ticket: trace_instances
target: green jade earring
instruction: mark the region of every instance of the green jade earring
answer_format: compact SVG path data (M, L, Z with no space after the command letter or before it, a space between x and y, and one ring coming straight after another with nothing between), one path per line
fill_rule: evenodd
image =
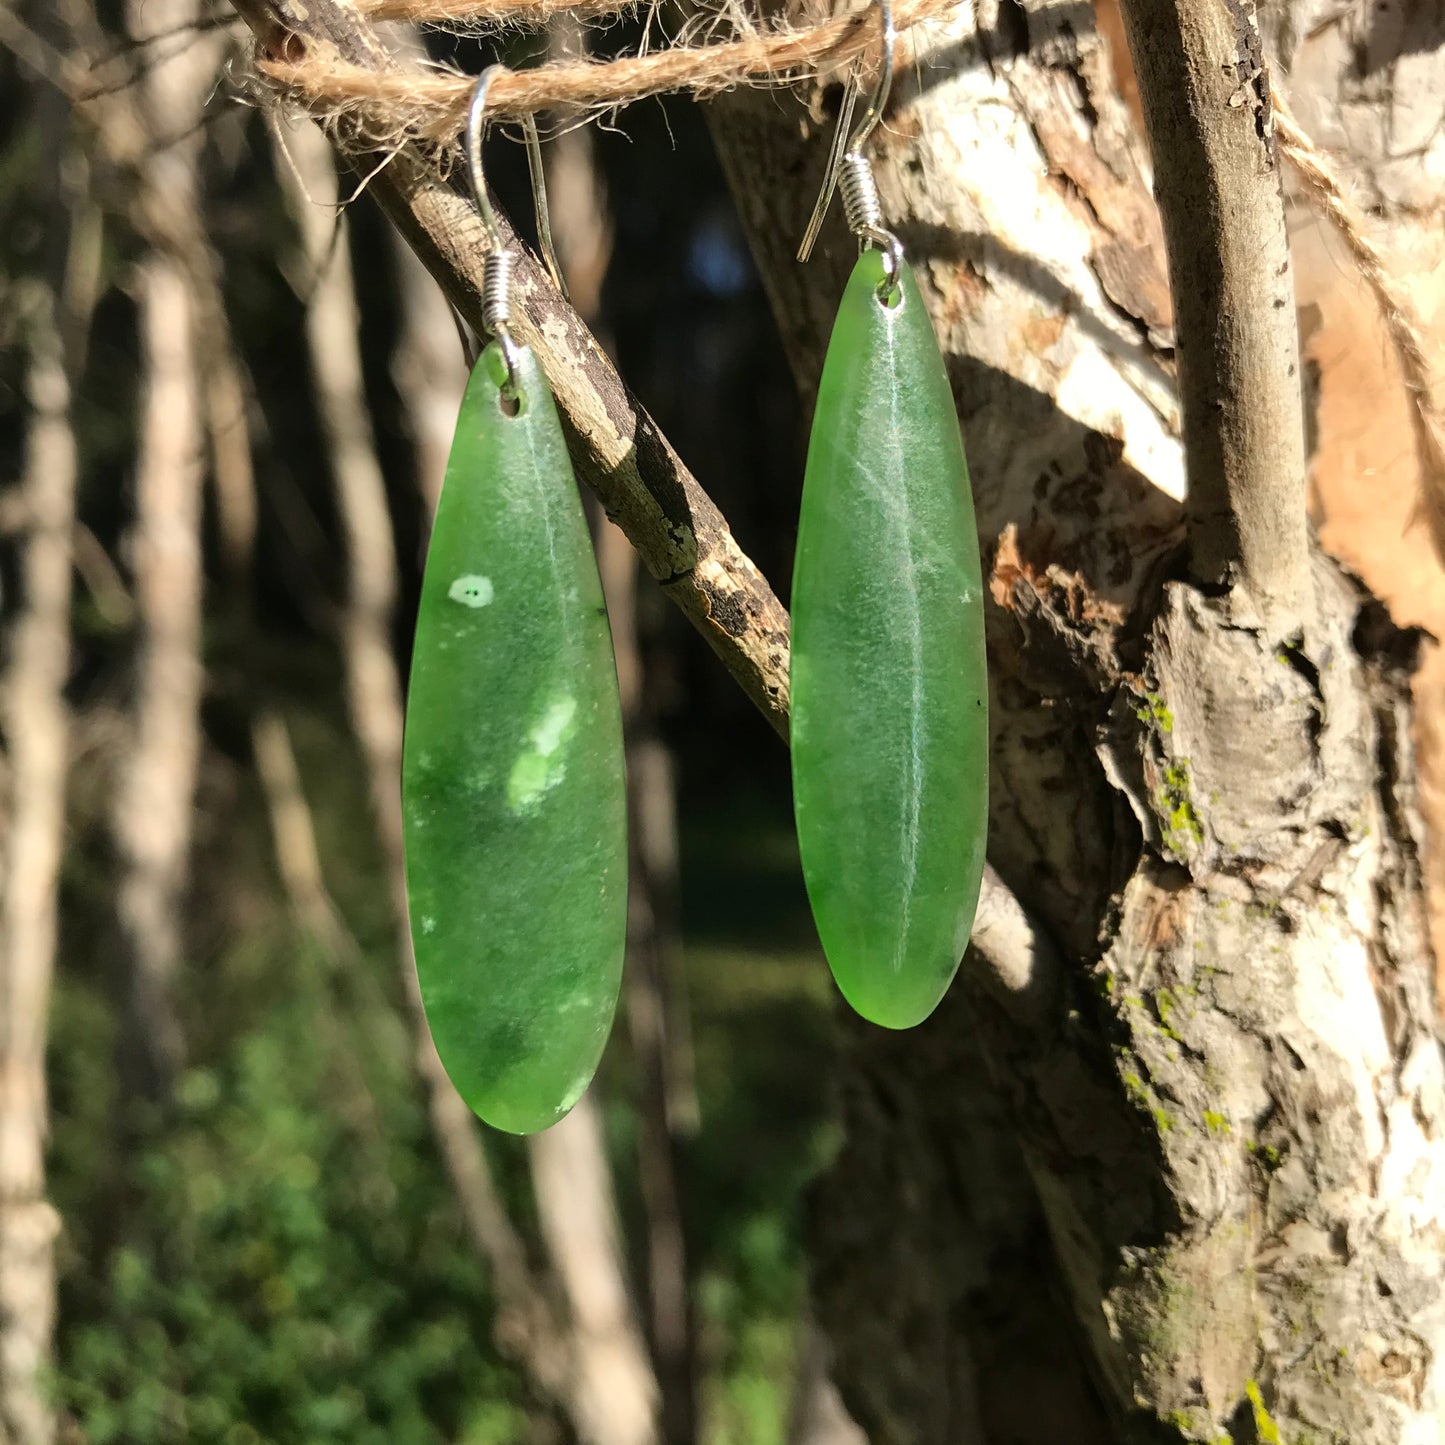
M882 227L877 189L862 148L880 119L891 84L896 31L883 0L883 74L865 116L846 144L857 95L856 83L847 91L822 193L798 257L807 260L835 187L841 189L847 221L863 248L843 294L821 377L805 472L792 591L791 748L796 826L805 881L823 950L845 1000L865 1019L896 1030L920 1024L937 1006L955 973L971 932L984 868L987 822L988 725L980 559L970 486L954 402L932 324L897 237Z
M608 1035L619 994L626 928L627 859L625 774L617 677L597 567L551 390L534 352L513 340L510 326L513 255L504 248L481 169L483 114L494 66L480 77L469 112L466 142L472 188L490 242L484 265L483 320L491 339L471 369L426 558L407 705L402 784L410 920L421 996L440 1059L461 1096L483 1120L510 1133L531 1133L553 1124L574 1105L592 1078ZM525 128L544 249L551 252L535 125Z

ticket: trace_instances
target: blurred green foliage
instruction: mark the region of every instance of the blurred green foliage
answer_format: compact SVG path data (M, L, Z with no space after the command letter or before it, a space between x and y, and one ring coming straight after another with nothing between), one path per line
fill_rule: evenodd
M205 161L207 222L224 263L225 304L250 387L259 508L255 568L243 590L218 567L213 506L207 509L203 749L178 993L190 1063L168 1108L141 1106L127 1072L138 1029L114 929L116 862L109 825L135 643L134 618L106 610L84 576L75 597L74 742L51 1043L49 1189L61 1216L56 1376L62 1445L370 1445L553 1445L568 1427L496 1348L487 1273L462 1227L414 1075L388 896L345 706L336 633L345 557L306 364L305 292L283 263L295 243L272 174L265 120L218 89ZM802 1328L804 1187L827 1154L831 987L811 932L790 830L785 749L654 588L644 595L645 649L685 782L682 916L702 1124L678 1160L699 1336L703 1438L711 1445L782 1445ZM786 578L802 440L791 378L735 224L700 116L646 106L596 138L618 237L604 305L622 369L773 577ZM127 219L132 180L96 158L84 180L106 213L102 291L75 403L84 523L125 579L139 375L130 266L144 248ZM410 426L391 375L400 305L386 225L365 205L350 210L348 241L365 286L361 327L371 421L391 490L401 588L395 636L403 663L423 544ZM284 708L299 760L327 885L356 946L333 958L298 924L281 890L248 737L259 703ZM34 181L46 167L30 80L0 88L0 194L14 223L0 240L0 294L59 255ZM623 1011L598 1083L635 1293L644 1299L645 1219L638 1177L637 1085ZM487 1134L486 1153L511 1219L542 1259L523 1143ZM0 455L15 473L23 434L22 349L0 328ZM520 147L496 147L491 178L526 213L525 163Z
M524 1391L491 1347L486 1276L468 1245L431 1150L423 1112L402 1080L392 1079L380 1098L343 1094L311 1005L279 993L263 1027L234 1039L217 1065L185 1074L170 1125L144 1132L114 1194L87 1198L88 1163L104 1153L104 1143L73 1113L56 1139L55 1189L73 1232L92 1258L68 1260L59 1396L92 1445L113 1441L176 1442L347 1441L362 1445L482 1445L520 1439ZM57 1057L98 1056L94 1010L71 998L58 1010Z
M265 812L248 768L212 756L202 789L230 826L198 845L205 895L222 913L193 920L184 996L194 1060L165 1112L126 1103L119 1085L124 1013L105 965L101 899L84 886L85 838L78 839L53 1024L52 1192L63 1217L58 1393L69 1440L234 1445L494 1445L565 1438L565 1424L494 1348L487 1272L470 1245L433 1146L424 1103L411 1071L387 912L366 814L364 780L337 716L314 710L290 715L331 888L359 941L354 958L330 959L290 918L271 870ZM695 817L685 835L684 920L702 1126L680 1159L702 1352L703 1438L718 1445L782 1445L804 1302L802 1192L832 1146L825 1089L831 1043L826 969L813 951L785 819L763 806ZM623 1022L601 1072L604 1115L635 1278L640 1279L645 1225L637 1179L635 1081ZM514 1218L538 1252L523 1145L488 1134L488 1154Z

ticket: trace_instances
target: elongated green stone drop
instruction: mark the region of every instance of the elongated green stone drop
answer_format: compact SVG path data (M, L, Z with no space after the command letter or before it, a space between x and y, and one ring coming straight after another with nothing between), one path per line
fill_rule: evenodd
M981 883L987 828L987 704L980 562L970 486L953 399L930 320L907 264L892 306L878 298L885 273L881 252L864 250L844 292L821 379L805 474L792 593L792 765L796 822L805 881L824 952L846 1001L864 1018L890 1028L910 1028L930 1015L949 985L969 937Z
M627 878L625 778L617 678L596 564L551 391L530 349L518 355L520 409L508 416L500 394L506 367L495 343L482 352L465 393L426 561L408 696L402 782L408 891L417 969L427 1019L445 1070L469 1106L489 1124L518 1134L555 1124L581 1096L600 1059L618 998L625 938Z

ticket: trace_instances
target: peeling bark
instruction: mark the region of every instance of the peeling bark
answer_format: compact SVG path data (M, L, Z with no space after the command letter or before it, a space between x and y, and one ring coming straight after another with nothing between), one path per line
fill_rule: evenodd
M1439 1440L1439 1048L1429 1029L1403 682L1412 649L1325 563L1290 573L1303 625L1285 646L1250 592L1242 542L1212 537L1227 566L1202 589L1185 565L1182 449L1157 234L1138 146L1084 7L986 2L935 28L876 145L885 212L914 258L948 358L970 454L993 601L988 615L994 724L990 860L1014 893L991 882L961 986L929 1025L901 1039L856 1026L844 1094L848 1142L814 1200L814 1289L848 1402L875 1441L1320 1439L1368 1445ZM643 427L575 324L530 271L523 300L579 441L579 469L692 618L718 619L712 640L746 691L782 728L785 621L764 583L706 528L673 573L658 517L696 516L694 486L656 435L616 468ZM795 366L812 381L852 247L839 236L806 270L790 259L826 148L769 97L734 96L714 106L718 135ZM390 166L383 203L463 309L475 315L476 226L418 156ZM323 4L243 2L260 36L284 26L371 60L357 27ZM1242 439L1223 434L1225 477L1241 462Z
M1347 163L1361 203L1378 212L1388 225L1411 218L1422 221L1436 213L1445 169L1445 127L1441 126L1441 96L1445 91L1445 15L1437 4L1378 5L1364 0L1272 0L1259 15L1269 55L1281 71L1295 113L1316 143Z
M1230 525L1209 535L1209 508L1195 507L1194 568L1186 571L1179 444L1157 246L1139 150L1085 12L984 5L938 32L874 145L885 211L921 273L959 401L992 586L989 632L995 726L990 856L1030 914L988 924L1034 931L1034 988L1003 996L966 961L963 987L908 1044L858 1027L844 1093L848 1145L819 1188L812 1228L815 1297L848 1403L875 1441L1136 1440L1398 1442L1440 1440L1442 1078L1421 933L1407 683L1413 648L1324 561L1279 575L1244 487L1298 488L1300 468L1274 475L1250 446L1263 432L1191 437L1190 479L1208 465ZM804 270L790 260L826 144L745 94L713 107L713 124L793 359L811 389L851 244ZM1275 327L1231 423L1254 429L1291 411L1289 364ZM1176 258L1180 330L1220 303L1221 279ZM1275 309L1273 288L1227 292L1234 307ZM1274 495L1286 554L1304 522ZM1294 600L1272 617L1251 597L1251 578L1273 598ZM1274 641L1295 617L1304 623L1292 646Z
M1438 215L1445 193L1445 141L1439 96L1445 92L1445 9L1423 5L1382 6L1360 3L1323 7L1308 0L1268 5L1261 18L1279 84L1315 139L1347 178L1354 199L1370 209L1372 236L1386 248L1394 278L1409 287L1427 328L1422 339L1440 377L1445 371L1445 250ZM1387 602L1396 621L1445 636L1445 577L1419 516L1420 468L1418 453L1399 444L1413 424L1398 368L1377 309L1329 228L1321 227L1302 198L1291 197L1297 298L1306 332L1306 360L1315 382L1311 490L1322 542ZM1445 990L1445 651L1427 652L1415 683L1422 811L1427 825L1426 874L1437 968L1437 996Z

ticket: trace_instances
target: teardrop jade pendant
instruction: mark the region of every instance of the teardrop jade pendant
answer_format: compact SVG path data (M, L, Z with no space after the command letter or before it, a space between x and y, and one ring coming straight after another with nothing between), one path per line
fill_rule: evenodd
M626 927L627 867L625 773L616 670L596 563L551 391L531 350L519 350L520 409L508 416L500 393L507 372L499 347L492 343L473 369L462 404L425 566L407 706L402 786L408 893L417 970L426 1016L444 1068L466 1102L485 1122L514 1133L531 1133L557 1122L579 1098L595 1071L609 1032L620 986Z
M988 749L986 672L979 549L969 481L954 403L932 325L909 267L903 264L892 306L878 296L886 273L880 251L863 251L844 292L823 370L807 460L792 591L791 742L796 825L807 890L824 952L845 999L865 1019L889 1028L911 1028L932 1013L956 971L972 927L986 854Z

